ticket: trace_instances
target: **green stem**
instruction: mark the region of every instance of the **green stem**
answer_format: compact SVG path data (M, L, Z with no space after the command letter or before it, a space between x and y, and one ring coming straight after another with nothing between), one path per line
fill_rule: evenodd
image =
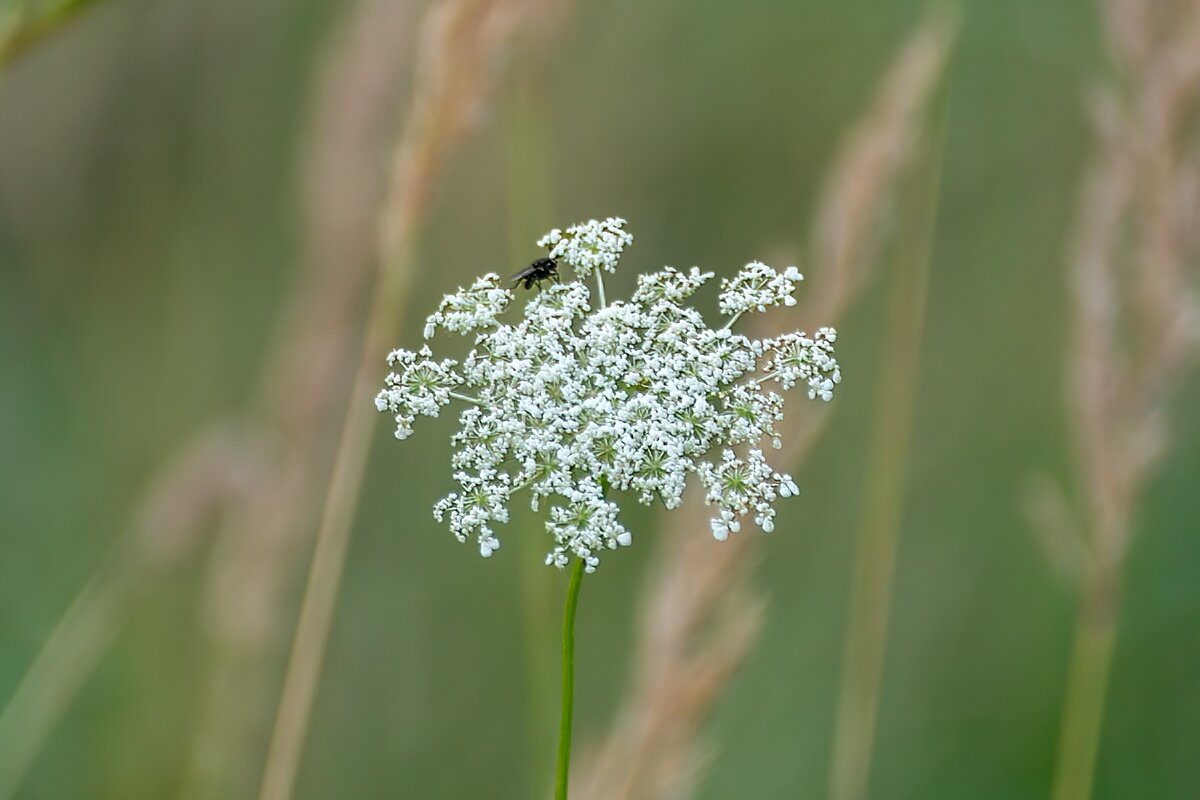
M1053 800L1087 800L1091 797L1097 756L1103 724L1105 703L1117 630L1119 593L1116 587L1115 570L1103 571L1097 570L1086 577L1069 669L1056 763Z
M555 790L555 800L567 800L573 712L575 618L582 577L584 570L584 561L577 557L572 570L568 587L564 611L562 655L562 689L560 729Z

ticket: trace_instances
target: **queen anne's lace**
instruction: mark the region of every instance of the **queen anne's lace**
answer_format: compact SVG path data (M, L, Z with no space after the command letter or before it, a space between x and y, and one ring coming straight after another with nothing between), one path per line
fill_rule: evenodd
M782 273L756 261L721 286L720 309L731 318L721 329L710 329L696 310L681 304L714 275L668 268L640 277L633 298L593 310L591 291L581 280L599 269L612 271L632 238L623 228L624 220L610 219L553 231L539 242L558 262L575 268L580 279L551 286L528 299L522 319L504 323L499 318L515 298L494 273L447 297L425 325L426 339L440 329L475 336L475 346L462 361L433 359L429 347L389 354L390 373L375 405L395 418L397 439L410 436L415 416L437 416L454 398L465 402L452 461L460 489L435 504L435 517L448 523L458 541L474 540L486 558L501 545L492 526L509 521L508 502L517 490L528 489L534 509L549 504L547 528L555 540L546 562L562 568L575 556L594 572L601 551L631 544L631 533L621 524L613 497L627 492L646 505L658 499L669 509L680 506L688 474L694 474L705 488L705 500L719 509L711 524L713 535L723 541L748 514L767 533L774 528L774 500L799 493L794 481L770 467L758 443L780 444L775 425L782 419L783 397L767 387L807 384L809 397L830 400L841 374L832 349L837 333L831 328L756 341L729 329L742 313L796 303L792 295L801 276L792 266Z
M565 233L556 228L537 241L537 246L549 248L549 258L563 261L575 268L578 278L588 278L597 269L614 273L622 251L633 242L633 236L622 229L626 220L619 218L610 218L600 222L593 220L570 227Z

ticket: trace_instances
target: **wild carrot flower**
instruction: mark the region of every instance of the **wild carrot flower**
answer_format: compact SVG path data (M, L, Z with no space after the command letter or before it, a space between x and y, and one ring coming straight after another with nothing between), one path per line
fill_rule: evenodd
M553 260L574 270L574 280L554 284L528 297L519 318L503 319L517 298L497 274L488 274L445 298L424 327L427 340L441 330L474 337L474 347L463 360L435 360L429 346L389 354L391 371L375 405L394 416L396 438L408 438L417 415L435 417L455 399L465 404L452 440L454 477L461 488L435 504L434 512L461 542L474 541L485 558L501 546L494 527L508 521L512 496L527 491L533 509L549 506L546 527L554 542L545 563L562 568L576 557L593 573L603 551L630 545L633 537L620 521L618 501L631 496L647 506L657 500L670 510L680 506L689 474L696 477L716 510L710 529L719 541L738 531L745 516L768 533L774 528L775 500L799 493L795 482L769 465L760 443L781 444L775 426L782 418L784 399L777 391L805 383L810 399L830 400L841 375L833 353L836 331L826 328L758 340L731 331L734 323L745 313L796 304L793 295L803 276L792 266L781 272L756 261L720 284L719 309L729 319L715 330L685 301L714 276L694 267L685 272L669 267L641 277L630 300L604 303L602 272L613 272L632 238L618 217L552 231L538 242ZM584 280L597 277L597 301Z

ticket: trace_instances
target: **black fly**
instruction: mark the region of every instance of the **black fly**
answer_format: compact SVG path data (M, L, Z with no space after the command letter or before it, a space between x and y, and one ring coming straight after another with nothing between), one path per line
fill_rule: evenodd
M557 282L559 278L556 260L552 258L544 257L536 260L510 278L514 282L514 286L523 285L526 290L531 289L536 284L540 290L542 281L550 281Z

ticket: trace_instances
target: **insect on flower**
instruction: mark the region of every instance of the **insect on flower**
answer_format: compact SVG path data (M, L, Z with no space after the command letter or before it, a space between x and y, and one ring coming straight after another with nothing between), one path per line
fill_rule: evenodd
M540 290L542 281L559 282L556 259L544 257L536 260L528 266L509 278L515 285L523 285L526 290L531 289L536 284Z

